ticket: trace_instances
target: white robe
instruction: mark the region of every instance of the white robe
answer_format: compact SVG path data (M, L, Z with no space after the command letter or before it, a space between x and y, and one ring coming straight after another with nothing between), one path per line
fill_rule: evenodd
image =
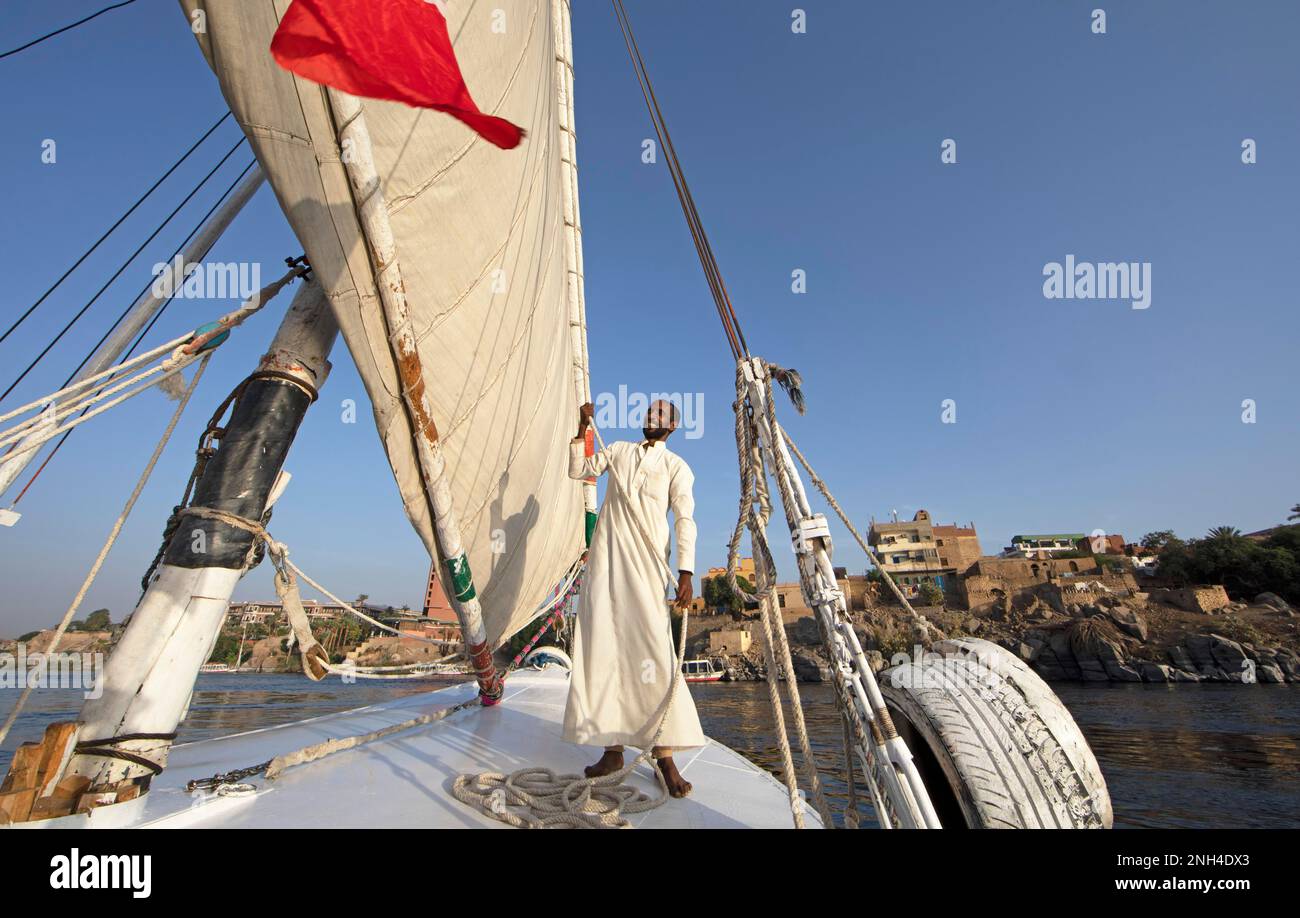
M667 562L670 555L667 510L674 513L678 561L672 570L694 572L696 528L693 519L693 475L687 463L659 441L646 448L637 442L616 442L587 460L581 439L570 444L569 476L579 479L611 471L628 491L630 506L613 482L608 486L592 539L580 601L572 655L574 663L564 721L564 738L574 744L607 746L626 745L646 749L651 743L667 702L671 677L679 681L667 723L657 745L685 749L706 744L693 700L675 661L666 589L668 576L634 523L634 513Z

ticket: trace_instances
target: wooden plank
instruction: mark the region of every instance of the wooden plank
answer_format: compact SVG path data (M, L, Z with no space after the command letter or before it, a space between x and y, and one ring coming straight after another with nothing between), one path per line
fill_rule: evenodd
M88 776L74 774L66 776L57 783L52 792L51 796L65 798L77 798L89 788L91 782Z
M48 796L36 798L30 812L29 819L33 821L60 817L69 815L73 812L77 799L73 797L63 797Z
M39 769L41 745L33 743L23 743L15 752L8 775L0 788L0 792L7 792L11 793L33 788L37 785Z
M42 743L42 751L39 768L40 797L48 796L62 777L64 767L72 756L77 732L77 724L73 722L58 722L49 725L46 729Z
M22 822L28 819L32 806L36 799L36 787L14 791L4 794L0 794L0 811L6 814L12 822Z

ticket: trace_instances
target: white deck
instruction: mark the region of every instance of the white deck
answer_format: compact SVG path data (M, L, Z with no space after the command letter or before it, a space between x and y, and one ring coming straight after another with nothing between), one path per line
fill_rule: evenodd
M470 699L477 688L469 683L373 706L248 733L176 746L165 772L156 778L137 818L131 804L96 813L95 824L105 825L127 819L136 826L257 828L266 827L344 828L353 827L505 827L456 801L449 789L458 774L488 771L509 772L528 765L544 765L560 772L576 772L597 758L600 750L566 744L559 735L569 675L555 666L545 670L516 672L509 680L503 703L491 708L471 707L433 724L419 727L289 770L272 782L258 776L246 780L259 788L256 796L234 799L187 793L186 781L264 762L276 755L329 739L365 733ZM630 818L634 826L650 828L789 828L792 823L785 788L775 778L726 747L712 741L704 747L677 754L679 769L694 786L691 796ZM650 767L641 765L633 779L649 792L658 793ZM804 805L804 819L809 826L821 825L815 813Z

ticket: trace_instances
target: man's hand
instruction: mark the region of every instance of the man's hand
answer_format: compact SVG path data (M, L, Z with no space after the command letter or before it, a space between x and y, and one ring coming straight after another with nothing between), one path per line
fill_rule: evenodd
M579 410L578 438L584 437L587 429L591 424L594 414L594 405L589 402L582 405Z
M693 591L692 576L690 572L686 571L679 571L678 585L674 605L680 610L684 609L690 605L693 597Z

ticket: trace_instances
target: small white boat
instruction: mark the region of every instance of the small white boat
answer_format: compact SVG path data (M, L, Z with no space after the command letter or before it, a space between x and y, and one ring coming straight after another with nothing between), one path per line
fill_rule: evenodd
M685 661L682 665L682 671L684 679L687 683L705 683L721 681L725 675L725 670L715 667L711 659L705 658Z
M231 673L237 671L227 663L204 663L199 670L201 674L206 673L210 674L221 673Z

